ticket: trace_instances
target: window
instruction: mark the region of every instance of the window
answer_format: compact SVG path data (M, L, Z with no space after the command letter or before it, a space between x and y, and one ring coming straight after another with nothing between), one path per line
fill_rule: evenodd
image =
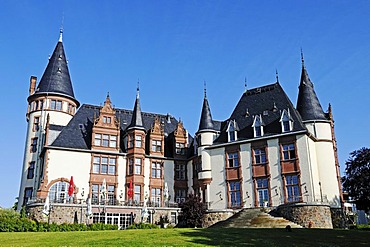
M183 155L185 154L185 145L184 143L180 143L176 142L176 154Z
M36 137L34 138L32 138L31 141L31 152L33 153L37 152L37 146L38 138Z
M33 131L38 131L39 130L40 118L41 117L36 116L38 117L34 117L33 127Z
M228 141L231 142L237 140L237 132L238 128L237 124L235 120L231 120L229 123L229 125L227 129L228 135Z
M175 179L178 180L186 180L186 165L184 164L175 164Z
M263 134L263 124L261 116L257 116L259 115L255 116L254 122L252 126L254 129L254 137L259 137L263 136L264 132Z
M152 151L155 152L161 152L162 150L162 144L161 140L152 140Z
M115 186L113 185L108 185L107 191L108 205L114 205L115 203Z
M136 203L140 203L141 199L141 186L139 185L135 185L134 188L134 200Z
M300 201L300 193L299 184L299 180L297 175L290 175L285 177L286 181L287 200L289 202L295 202Z
M162 172L161 163L157 162L153 162L152 165L152 178L161 178L161 176Z
M282 132L287 132L292 130L292 123L293 123L291 118L290 115L289 111L287 111L284 109L281 116L280 120L282 129Z
M33 188L29 187L26 187L24 193L23 205L25 205L28 201L31 197L32 199Z
M152 188L151 191L151 201L153 206L161 206L161 189L159 188Z
M240 207L241 205L241 199L240 182L238 181L234 181L236 182L229 182L229 186L230 202L230 206L233 207Z
M140 148L141 146L142 148L142 136L140 135L135 135L135 146Z
M95 184L93 184L92 187L92 204L98 204L99 202L99 185Z
M95 146L99 146L115 148L117 147L117 137L116 135L98 134L96 132L94 140L94 144Z
M239 167L239 156L237 152L233 153L229 153L228 156L228 167L230 168Z
M100 174L104 174L115 175L116 167L116 158L108 157L106 157L94 156L93 161L93 173Z
M266 178L261 178L256 180L257 188L258 202L258 206L263 207L268 206L269 200L269 194L268 183L268 179Z
M142 159L140 158L135 158L135 174L137 175L141 175Z
M265 164L267 162L265 149L254 149L254 152L255 164Z
M31 179L34 178L35 165L35 161L33 161L29 163L29 165L27 173L27 179Z
M134 147L134 135L133 134L129 134L129 143L128 147L130 148Z
M69 183L65 182L58 182L54 184L50 187L49 194L48 194L50 202L63 203L65 203L67 198L68 192Z
M294 159L296 158L295 147L294 143L290 144L286 144L282 145L283 153L283 160L289 160Z
M134 160L133 159L129 159L129 168L128 173L129 175L133 175Z
M110 124L111 122L111 117L108 117L104 116L103 119L103 123Z
M52 110L62 110L62 101L58 100L51 100L50 103L50 107L48 107Z
M39 103L39 109L42 110L43 110L44 106L44 100L40 100Z
M186 189L176 189L175 192L175 201L178 203L185 202L186 198Z

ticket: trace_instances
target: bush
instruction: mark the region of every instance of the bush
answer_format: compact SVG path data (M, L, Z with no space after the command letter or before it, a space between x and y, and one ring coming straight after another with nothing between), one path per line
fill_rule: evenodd
M139 223L135 223L131 225L126 229L155 229L159 228L158 226L154 224Z
M364 224L360 224L356 226L356 229L370 231L370 225L368 224L369 225Z
M180 221L187 227L202 227L203 222L203 218L206 211L206 208L204 204L198 196L190 194L186 199L185 202L182 203L178 206L181 208Z

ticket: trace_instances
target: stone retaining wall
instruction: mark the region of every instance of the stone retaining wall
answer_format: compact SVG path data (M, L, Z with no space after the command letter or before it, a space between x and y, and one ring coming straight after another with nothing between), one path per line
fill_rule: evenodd
M297 204L291 205L282 205L277 208L277 212L282 216L287 219L304 227L309 228L328 228L332 229L333 227L331 213L330 206L326 205L319 205Z
M235 212L233 211L210 211L205 214L204 217L202 226L206 228L211 226L220 221L223 221L229 218L235 214Z

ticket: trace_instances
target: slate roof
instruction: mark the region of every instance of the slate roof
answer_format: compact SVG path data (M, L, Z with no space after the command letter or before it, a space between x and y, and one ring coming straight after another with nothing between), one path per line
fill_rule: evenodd
M142 112L141 111L139 95L139 89L137 89L137 96L135 101L133 113L133 117L131 118L131 122L129 127L132 128L143 128Z
M72 99L77 102L78 107L79 105L78 101L75 98L72 85L66 58L62 41L60 39L55 48L42 77L35 91L35 95L45 95L43 94L58 95L65 96Z
M299 87L299 91L297 103L297 109L301 116L303 121L310 120L327 120L327 119L316 94L314 88L314 86L309 77L306 69L303 63L302 65L302 70L301 79Z
M98 118L101 107L91 105L83 104L68 124L61 132L51 146L58 147L81 149L91 149L91 139L94 116ZM173 133L177 126L178 122L173 116L142 112L142 118L143 128L147 131L151 128L156 117L158 117L163 125L165 136L166 139L169 134ZM133 114L133 111L124 109L116 109L116 118L120 119L121 137L128 128L131 122ZM121 152L125 152L122 144L121 146Z
M281 125L280 120L283 109L288 110L293 121L293 127L292 132L297 131L307 131L298 112L294 107L292 103L278 82L276 83L257 88L251 89L244 93L235 108L229 119L221 123L221 133L214 143L223 143L228 142L226 129L230 120L235 120L239 130L237 134L238 140L254 139L254 132L252 127L255 115L261 115L264 126L264 136L281 134Z
M200 121L198 131L207 130L215 130L214 124L213 122L210 108L206 95L204 97L202 109Z

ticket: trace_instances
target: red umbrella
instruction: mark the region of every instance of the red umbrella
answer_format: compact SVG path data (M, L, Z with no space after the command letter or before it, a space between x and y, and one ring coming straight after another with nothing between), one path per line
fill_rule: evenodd
M129 185L128 192L128 198L131 199L132 199L133 195L133 187L132 180L131 180Z
M72 175L69 183L68 194L69 196L73 196L72 195L74 191L74 186L73 177Z

